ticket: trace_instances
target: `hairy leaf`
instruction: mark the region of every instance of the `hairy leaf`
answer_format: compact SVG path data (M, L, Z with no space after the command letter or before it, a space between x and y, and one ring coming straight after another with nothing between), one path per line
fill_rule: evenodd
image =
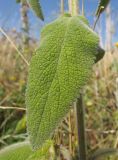
M75 100L79 95L80 90L85 84L89 78L91 73L91 69L94 63L99 52L98 50L99 46L99 39L97 35L92 31L84 17L80 16L73 17L62 17L58 19L44 28L41 34L40 48L36 50L36 53L33 57L30 64L28 81L26 95L27 117L27 121L28 131L30 138L31 143L33 148L36 149L40 147L45 141L50 138L60 122L64 116L69 112L70 106Z
M28 142L20 142L22 143L17 143L9 146L7 147L6 147L0 151L0 160L25 160L33 153L30 146Z
M37 16L38 17L42 20L44 20L44 18L42 10L40 3L40 1L38 0L28 0L30 6L33 10Z
M53 160L55 156L55 152L53 146L53 142L51 141L47 141L40 150L38 150L34 152L31 150L31 146L30 146L29 142L22 142L11 145L10 145L7 147L6 147L0 151L0 160L37 160L41 159L39 160L45 160L43 159L48 160L50 158L52 160ZM51 149L51 153L50 151Z
M27 3L27 0L16 0L17 3Z
M21 0L16 0L16 3L21 3Z
M102 59L104 57L105 53L104 49L102 49L99 45L98 50L98 55L97 53L95 62L96 63Z
M100 16L98 15L100 14L105 10L108 5L110 1L111 0L99 0L99 4L97 8L96 15L96 16Z
M20 121L19 120L15 129L15 133L20 133L26 130L26 115L24 115Z
M27 160L54 160L55 158L55 151L53 146L53 142L51 141L47 141L45 144L40 150L36 151L31 155L29 157Z
M42 10L40 3L40 1L38 0L16 0L16 3L24 3L28 2L28 3L32 9L35 13L37 17L38 17L42 20L44 20L44 18Z

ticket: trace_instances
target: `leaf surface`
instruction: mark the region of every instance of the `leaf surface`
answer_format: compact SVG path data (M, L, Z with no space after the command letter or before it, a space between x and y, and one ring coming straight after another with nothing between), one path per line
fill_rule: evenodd
M21 0L16 0L16 3L21 3Z
M20 142L22 143L17 143L4 148L5 149L0 150L0 160L25 160L33 153L30 146L28 142Z
M58 126L63 117L69 112L70 106L76 99L79 95L80 90L86 83L90 76L92 67L98 53L99 39L97 35L92 30L88 25L84 18L80 16L74 17L62 17L58 19L44 28L41 34L40 48L36 50L36 54L32 58L29 70L29 75L28 79L26 95L27 117L27 121L28 131L30 138L31 144L34 149L38 149L45 141L51 137L54 131Z
M19 122L18 120L18 122L15 129L15 135L17 133L21 133L25 131L26 129L26 116L25 114Z
M44 18L42 10L40 3L40 1L38 0L28 0L30 6L35 13L37 17L38 17L42 20L44 20Z
M41 159L39 160L45 160L43 159L48 160L50 158L52 160L54 159L55 155L54 149L53 147L53 143L52 141L48 141L43 145L41 149L36 151L35 152L31 150L31 147L29 142L27 140L26 142L22 142L13 144L6 147L1 150L0 151L0 160L37 160ZM51 153L50 151L51 148Z
M42 148L36 151L31 155L29 156L27 160L55 160L55 151L53 146L53 142L51 141L47 141L43 146Z

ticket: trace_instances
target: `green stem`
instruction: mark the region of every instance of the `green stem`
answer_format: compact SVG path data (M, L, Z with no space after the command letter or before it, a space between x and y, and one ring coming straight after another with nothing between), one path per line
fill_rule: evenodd
M76 118L77 134L79 148L79 152L80 160L85 160L87 159L86 154L87 154L86 151L86 143L85 128L85 119L84 114L85 116L85 110L83 102L83 96L81 93L80 96L77 100L76 104L75 105L75 114Z
M87 159L86 154L86 144L85 129L85 120L84 113L85 115L83 100L82 94L80 94L80 96L77 100L76 104L75 105L75 113L76 121L77 133L77 137L79 148L79 154L80 160L85 160ZM78 15L79 11L79 0L68 0L69 8L69 12L70 12L72 16L74 16Z
M78 4L79 0L72 0L72 8L73 6L72 11L72 15L74 16L78 15L79 11L79 5Z
M79 0L68 0L69 11L72 16L74 16L78 15L79 11Z

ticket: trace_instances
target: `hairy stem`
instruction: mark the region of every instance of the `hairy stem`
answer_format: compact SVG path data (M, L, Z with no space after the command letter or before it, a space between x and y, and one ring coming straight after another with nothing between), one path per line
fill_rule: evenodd
M80 160L85 160L87 159L86 154L86 144L85 129L85 120L84 113L85 115L83 100L82 94L81 93L79 98L78 98L76 103L75 104L75 113L76 121L77 133L77 137L79 148L79 154ZM69 13L70 12L72 16L74 16L78 15L79 11L79 0L68 0L69 9Z
M81 93L79 98L78 98L76 103L75 104L75 112L76 120L77 132L77 136L79 148L79 152L80 160L85 160L87 159L86 154L86 143L85 128L85 119L84 114L85 116L85 110L83 100L83 96Z
M24 48L27 48L29 45L29 24L28 13L28 9L29 7L27 2L22 2L21 5L21 14L22 28L22 37Z
M68 0L69 11L72 16L74 16L78 15L79 11L79 0Z

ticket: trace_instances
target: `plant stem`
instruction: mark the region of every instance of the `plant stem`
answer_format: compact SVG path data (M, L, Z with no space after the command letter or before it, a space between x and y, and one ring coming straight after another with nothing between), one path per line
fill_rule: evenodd
M86 144L85 129L85 119L84 115L85 113L83 101L83 97L81 93L79 98L78 98L76 103L75 104L75 112L76 122L77 132L77 136L79 148L79 154L80 160L85 160L87 159L86 154ZM72 16L74 16L78 15L79 11L79 0L68 0L69 9L69 13L70 12Z
M27 2L26 1L22 1L21 4L21 14L22 28L22 34L23 46L25 48L23 49L28 48L29 44L29 24L28 13L28 9L29 7Z
M76 104L75 102L75 114L76 118L77 134L79 148L79 152L80 160L85 160L87 159L86 154L86 143L85 128L85 119L84 114L85 116L85 110L83 102L83 96L81 92L79 99L78 97Z
M72 16L74 16L78 15L79 11L79 0L68 0L69 11Z

